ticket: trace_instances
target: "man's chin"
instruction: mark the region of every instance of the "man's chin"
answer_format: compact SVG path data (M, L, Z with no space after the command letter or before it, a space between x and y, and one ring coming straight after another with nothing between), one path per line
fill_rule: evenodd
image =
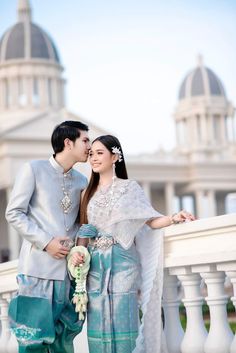
M82 158L75 163L86 163L88 161L88 157L84 157L82 160Z

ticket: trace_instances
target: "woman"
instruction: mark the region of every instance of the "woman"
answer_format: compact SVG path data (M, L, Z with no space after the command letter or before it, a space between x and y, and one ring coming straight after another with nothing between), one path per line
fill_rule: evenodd
M140 186L133 180L128 179L122 148L117 138L109 135L99 137L93 141L90 152L90 161L92 169L92 175L87 189L83 197L80 214L80 224L91 224L91 233L88 226L82 226L78 240L78 245L88 246L91 258L90 267L87 283L87 288L89 300L88 309L88 340L90 353L155 353L164 352L162 340L161 308L162 268L162 232L157 233L149 230L162 228L173 224L195 219L192 215L184 211L172 216L164 216L153 209ZM72 260L73 265L77 266L83 262L83 254L75 253ZM86 232L90 232L91 237L88 243ZM143 316L140 324L139 316Z

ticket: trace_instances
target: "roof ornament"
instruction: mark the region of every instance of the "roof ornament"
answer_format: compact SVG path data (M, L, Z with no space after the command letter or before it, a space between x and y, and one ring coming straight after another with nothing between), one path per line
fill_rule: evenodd
M197 65L200 67L204 66L203 65L203 56L200 54L198 54L197 59Z
M23 22L27 21L31 22L31 8L29 0L18 0L18 20L19 22Z

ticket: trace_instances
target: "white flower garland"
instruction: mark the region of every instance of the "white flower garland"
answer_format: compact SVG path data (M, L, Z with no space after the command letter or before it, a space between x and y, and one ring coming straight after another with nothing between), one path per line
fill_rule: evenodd
M86 284L86 280L90 265L90 255L86 247L82 246L76 246L71 249L71 250L67 257L68 263L68 268L71 275L75 278L76 286L72 301L75 305L75 311L79 313L79 320L84 320L85 318L85 314L87 310L88 297L87 295ZM78 252L84 255L84 263L79 266L74 266L72 263L72 255Z

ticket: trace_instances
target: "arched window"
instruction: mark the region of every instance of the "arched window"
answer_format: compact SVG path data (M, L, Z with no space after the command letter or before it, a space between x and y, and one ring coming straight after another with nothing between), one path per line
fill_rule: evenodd
M27 102L26 87L25 82L22 77L18 78L18 99L19 105L23 107L26 106Z
M231 193L226 196L225 204L226 202L226 213L235 213L236 211L236 193Z
M220 141L220 116L218 115L214 115L213 118L213 124L214 140L216 141Z
M39 88L38 80L35 76L33 79L33 95L32 99L33 101L33 105L36 107L38 107L40 103Z
M202 141L201 124L201 119L200 115L198 115L196 116L196 120L197 136L197 141L200 142Z
M235 117L229 116L228 115L225 119L226 127L226 131L227 139L230 143L231 142L235 141L236 137L236 122Z

